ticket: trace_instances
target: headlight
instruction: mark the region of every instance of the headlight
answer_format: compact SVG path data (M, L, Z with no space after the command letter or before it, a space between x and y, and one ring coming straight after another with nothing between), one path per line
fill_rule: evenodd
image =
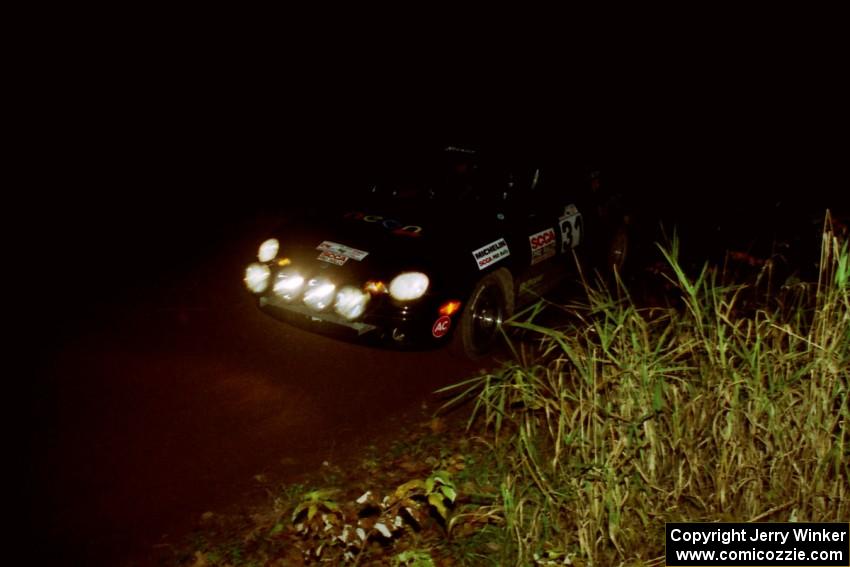
M315 310L319 311L325 309L333 300L335 289L335 285L324 278L312 278L307 285L307 289L304 293L303 302L308 306Z
M292 268L288 268L281 270L277 275L273 287L273 291L284 300L289 301L296 297L304 283L304 277Z
M260 246L258 252L258 259L262 262L268 262L272 260L277 256L279 249L279 240L272 238L263 242Z
M249 290L255 293L261 293L267 289L270 276L270 270L265 264L253 263L246 268L244 281Z
M408 272L397 275L391 282L389 288L390 295L397 300L406 301L420 298L427 290L429 286L429 278L424 274L420 272Z
M334 307L337 313L346 318L352 320L362 315L370 298L369 294L354 287L350 286L345 286L337 294Z

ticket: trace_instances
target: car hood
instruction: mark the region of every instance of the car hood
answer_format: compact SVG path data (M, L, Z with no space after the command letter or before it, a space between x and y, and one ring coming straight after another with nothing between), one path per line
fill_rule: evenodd
M277 236L281 244L281 256L290 257L302 265L308 264L348 280L387 279L404 270L421 270L431 274L451 274L459 278L471 277L478 273L471 251L503 236L498 232L503 229L495 214L485 215L479 211L442 207L437 203L428 203L423 205L401 204L315 211L292 221L278 230Z

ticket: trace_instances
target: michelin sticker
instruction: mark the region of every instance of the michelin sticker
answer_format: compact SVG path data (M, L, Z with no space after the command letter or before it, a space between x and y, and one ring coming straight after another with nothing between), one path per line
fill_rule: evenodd
M567 252L570 248L575 248L581 243L583 228L582 215L574 204L570 204L565 207L564 213L559 219L559 226L562 238L561 251L563 253Z
M471 252L477 264L480 271L491 265L509 256L510 254L507 243L504 238L499 239Z
M555 255L556 251L556 237L554 228L548 228L544 230L529 236L529 240L531 251L531 264L533 265L542 261Z
M315 249L325 252L338 255L358 261L363 260L368 254L368 252L363 251L330 241L324 241Z

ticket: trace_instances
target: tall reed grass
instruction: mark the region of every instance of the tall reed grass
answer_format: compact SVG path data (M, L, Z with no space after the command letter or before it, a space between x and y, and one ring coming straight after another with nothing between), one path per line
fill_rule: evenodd
M564 329L537 324L541 304L517 315L508 325L537 336L539 348L492 372L452 386L458 400L473 397L472 420L480 418L505 464L501 504L505 528L502 564L548 564L601 565L662 563L665 521L847 521L850 517L850 426L850 299L848 246L831 233L828 217L824 229L818 282L792 284L758 296L758 283L726 283L721 273L706 266L697 274L688 274L679 266L677 241L663 249L674 300L667 308L639 308L623 286L586 285L581 304L564 306L572 320Z

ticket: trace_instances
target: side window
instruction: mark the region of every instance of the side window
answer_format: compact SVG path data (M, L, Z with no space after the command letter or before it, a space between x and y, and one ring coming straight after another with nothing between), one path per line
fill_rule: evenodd
M556 179L553 181L543 168L536 168L530 172L529 191L528 191L537 207L543 209L548 210L552 208L558 208L561 204L562 196L558 194L563 185Z
M547 211L551 199L543 170L538 167L516 167L509 169L504 169L501 174L500 186L504 188L503 193L510 209L519 214L524 214L530 216L539 216Z
M515 167L504 171L503 176L503 185L510 196L516 199L528 200L534 196L539 190L542 185L542 174L538 168L520 167Z
M536 191L540 190L544 186L542 172L540 168L534 168L534 169L531 175L530 188L532 191Z

